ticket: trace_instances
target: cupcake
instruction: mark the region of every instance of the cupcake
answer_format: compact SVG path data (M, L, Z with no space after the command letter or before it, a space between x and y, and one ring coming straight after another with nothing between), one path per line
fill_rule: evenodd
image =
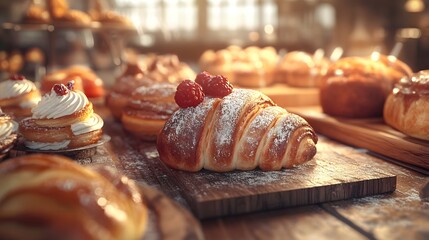
M94 113L92 104L88 99L83 92L73 90L73 84L55 84L49 93L45 94L37 105L32 110L32 116L21 121L19 130L23 137L25 146L30 149L47 150L73 149L93 144L98 142L102 136L102 131L103 121L101 117Z
M17 134L16 134L18 127L18 126L17 122L13 121L11 117L8 115L2 112L1 108L0 110L0 159L4 158L7 154L14 144L17 138Z
M31 110L40 100L41 96L39 91L33 82L29 81L23 76L14 74L9 77L9 79L0 83L0 106L4 112L18 118L26 117L31 115Z

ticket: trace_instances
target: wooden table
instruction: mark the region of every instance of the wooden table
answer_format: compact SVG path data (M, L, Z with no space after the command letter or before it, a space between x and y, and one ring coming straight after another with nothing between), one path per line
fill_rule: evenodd
M392 193L357 199L275 210L242 215L202 220L201 222L206 239L429 239L429 177L419 173L380 159L363 150L348 147L349 151L349 157L359 160L370 159L373 167L382 169L386 172L397 176L397 182L396 191ZM104 156L108 153L112 158L111 164L118 168L130 177L139 181L143 179L150 185L161 190L169 188L169 192L164 192L173 199L186 207L186 202L173 192L180 190L169 185L164 176L151 176L151 169L144 169L145 165L139 161L146 153L142 148L145 144L138 140L130 138L128 133L124 133L120 124L113 121L106 109L99 108L95 110L106 119L105 132L111 136L112 140L103 147L99 149L101 157L94 157L91 164L105 164L106 160ZM332 140L326 139L334 147L342 144Z

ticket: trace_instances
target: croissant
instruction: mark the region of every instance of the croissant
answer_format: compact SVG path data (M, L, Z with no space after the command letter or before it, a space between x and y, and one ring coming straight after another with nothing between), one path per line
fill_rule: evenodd
M141 239L146 229L148 214L147 209L137 188L131 180L123 176L103 168L93 170L79 165L62 156L37 154L15 158L0 164L0 180L1 184L0 193L0 239L131 239Z
M312 128L304 119L277 106L266 96L258 91L247 89L234 89L232 93L222 98L216 98L206 97L202 103L195 107L181 108L171 116L158 136L157 147L161 160L170 167L182 170L195 172L204 169L220 172L231 171L235 169L242 170L250 170L258 167L263 170L278 170L282 168L289 168L311 160L316 153L317 136Z

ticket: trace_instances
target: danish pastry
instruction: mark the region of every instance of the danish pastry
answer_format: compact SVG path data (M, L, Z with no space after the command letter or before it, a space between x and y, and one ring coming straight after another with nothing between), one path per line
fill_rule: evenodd
M32 110L33 114L31 118L27 118L21 121L19 129L24 139L25 146L32 149L49 150L68 149L81 147L96 143L101 138L102 132L103 121L100 116L94 113L92 104L82 92L72 90L72 86L66 86L62 84L55 84L50 93L45 94L40 102Z

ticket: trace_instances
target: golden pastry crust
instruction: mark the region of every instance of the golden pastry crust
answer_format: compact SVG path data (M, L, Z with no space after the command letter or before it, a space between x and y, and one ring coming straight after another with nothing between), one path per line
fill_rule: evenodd
M15 158L5 162L0 167L0 180L2 184L2 190L0 195L0 235L6 239L27 239L29 235L33 239L62 239L65 235L69 239L86 239L90 240L101 239L111 240L116 239L142 239L147 229L148 215L148 209L136 185L133 181L111 169L103 168L86 168L74 162L68 158L56 155L34 154Z
M304 119L277 106L266 96L254 90L240 89L235 89L232 93L221 99L217 98L206 98L197 107L181 108L171 116L158 136L157 147L161 160L170 167L182 170L195 172L204 169L220 172L232 171L236 169L243 170L250 170L258 167L263 170L269 171L292 167L311 160L316 153L317 135Z
M327 75L322 80L320 91L320 100L323 111L331 116L354 118L362 118L381 117L383 113L383 108L385 100L393 87L394 81L388 77L386 67L382 63L373 61L367 58L353 57L341 59L329 67Z
M422 71L411 78L405 78L400 81L389 95L384 106L384 119L387 124L407 135L424 140L429 140L429 72Z
M156 84L151 86L138 88L133 92L132 96L122 114L122 123L125 129L132 134L145 140L155 140L158 134L164 125L166 120L178 109L178 107L174 100L174 97L176 86L171 84L163 83L165 84Z

